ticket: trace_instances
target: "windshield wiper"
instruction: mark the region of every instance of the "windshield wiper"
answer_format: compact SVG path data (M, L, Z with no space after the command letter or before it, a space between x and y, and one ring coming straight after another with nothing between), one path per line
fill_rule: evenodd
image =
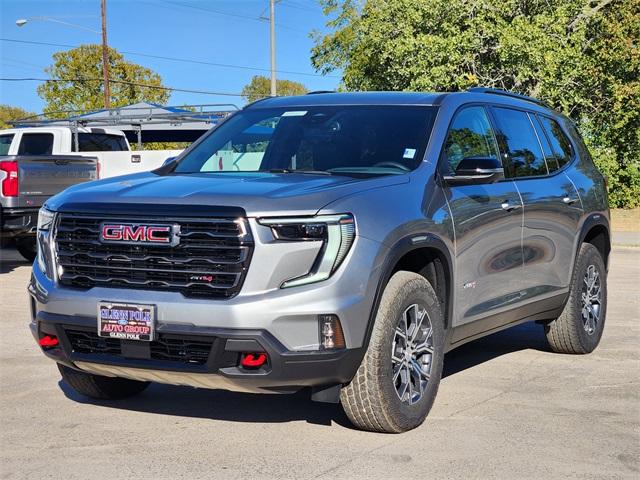
M332 173L327 171L314 170L290 169L269 169L267 173L283 173L300 174L323 175L332 175Z

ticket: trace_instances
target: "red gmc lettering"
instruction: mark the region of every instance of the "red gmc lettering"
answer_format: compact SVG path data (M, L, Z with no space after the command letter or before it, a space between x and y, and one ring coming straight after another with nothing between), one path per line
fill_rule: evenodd
M143 226L139 226L135 227L135 228L129 225L124 225L122 228L122 236L124 241L146 241L145 235L147 227Z
M159 236L160 233L170 234L171 230L171 226L152 226L140 225L136 226L130 225L104 224L102 227L101 236L103 240L112 241L143 242L166 243L171 243L170 235L163 236Z
M170 227L155 227L151 226L147 228L147 240L149 241L158 242L169 243L171 239L167 236L161 237L156 237L156 233L160 232L165 233L170 233Z

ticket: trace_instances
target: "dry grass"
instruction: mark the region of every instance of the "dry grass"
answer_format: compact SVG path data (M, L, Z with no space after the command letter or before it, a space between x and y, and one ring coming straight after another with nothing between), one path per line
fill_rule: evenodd
M633 209L612 209L611 212L612 231L618 231L629 232L640 231L640 208Z

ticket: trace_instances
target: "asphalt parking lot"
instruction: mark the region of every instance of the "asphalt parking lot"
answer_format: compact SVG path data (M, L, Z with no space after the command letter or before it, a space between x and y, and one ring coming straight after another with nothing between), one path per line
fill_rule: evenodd
M613 251L609 282L609 301L607 323L600 347L591 355L580 357L550 353L540 326L525 324L469 344L447 355L444 377L432 412L424 426L403 435L386 435L355 431L338 406L312 403L304 395L286 396L244 394L155 385L138 397L116 403L91 401L78 395L60 382L56 366L42 355L29 333L26 286L31 268L12 250L1 250L0 277L0 381L0 478L111 478L405 478L640 478L640 296L637 288L640 281L640 248L618 248Z

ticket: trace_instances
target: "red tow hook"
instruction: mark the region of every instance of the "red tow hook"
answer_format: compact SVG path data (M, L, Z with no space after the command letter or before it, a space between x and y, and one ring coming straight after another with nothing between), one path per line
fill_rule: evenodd
M253 369L258 368L264 365L267 361L267 353L243 353L241 356L240 363L241 367Z
M51 348L59 345L59 341L57 337L53 335L45 335L44 337L40 338L38 342L41 347L46 348Z

